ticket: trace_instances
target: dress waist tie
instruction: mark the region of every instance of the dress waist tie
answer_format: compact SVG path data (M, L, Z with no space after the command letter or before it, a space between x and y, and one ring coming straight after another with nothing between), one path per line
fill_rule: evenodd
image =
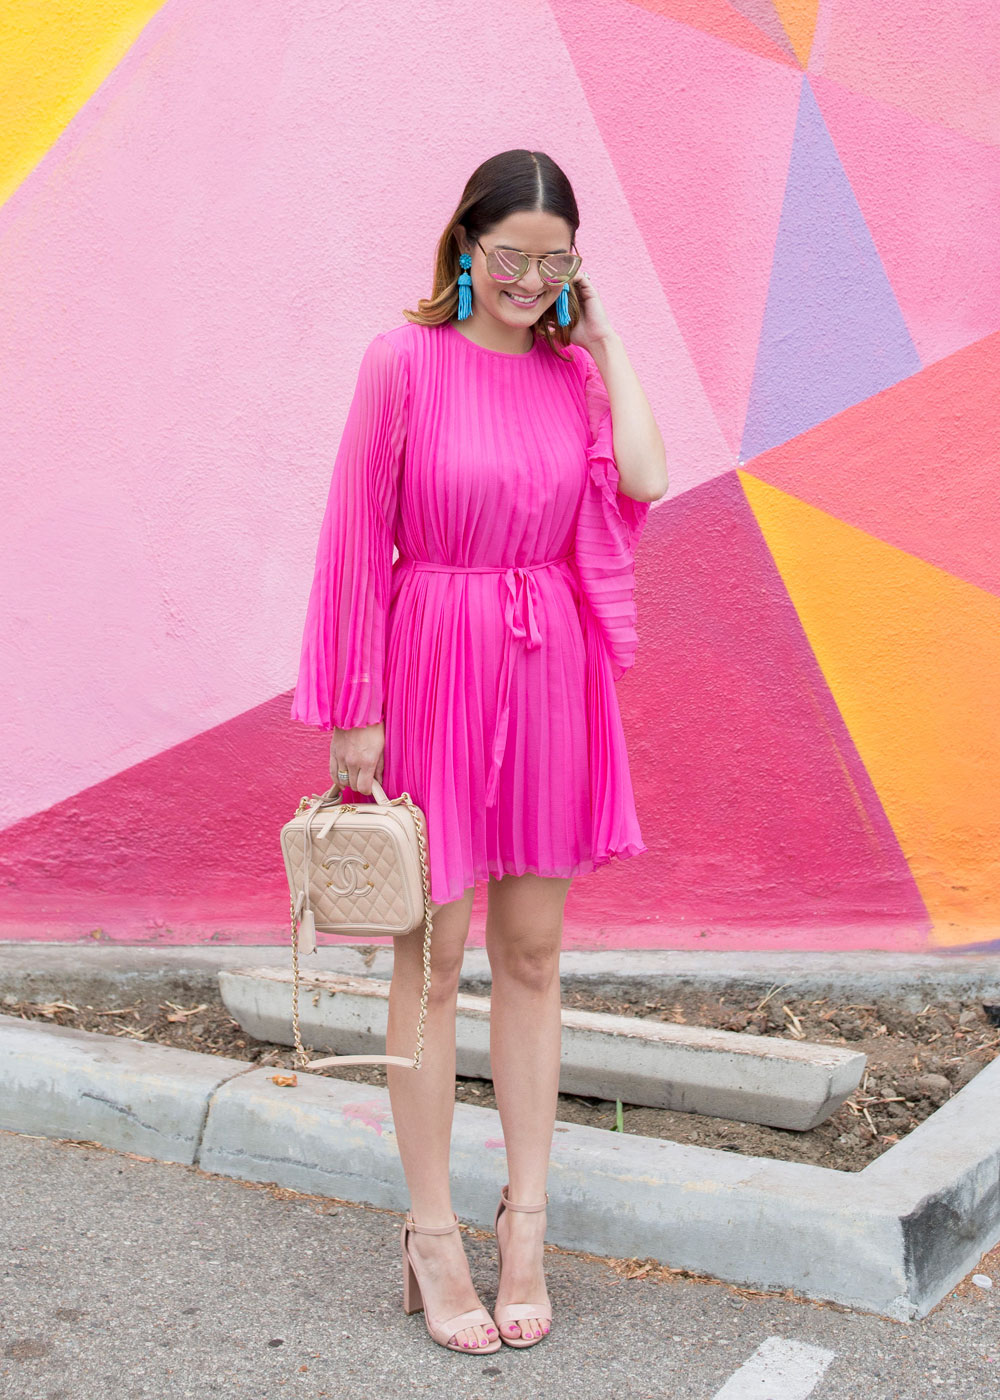
M499 689L497 717L491 749L491 763L486 785L486 806L492 806L496 802L499 776L506 745L510 707L510 689L514 666L514 644L519 643L526 649L537 649L543 640L536 617L534 593L538 583L530 576L537 570L563 563L572 558L572 553L554 559L521 566L466 566L429 561L401 555L397 562L418 570L467 573L493 573L503 575L506 591L504 599L504 618L506 626Z

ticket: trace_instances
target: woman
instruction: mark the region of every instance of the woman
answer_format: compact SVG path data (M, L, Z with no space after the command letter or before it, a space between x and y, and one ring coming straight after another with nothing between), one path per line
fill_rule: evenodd
M635 651L634 552L651 503L667 491L666 455L648 401L573 246L580 218L569 180L546 154L514 149L487 160L474 172L439 242L432 295L399 327L375 337L365 354L338 454L319 543L292 717L331 731L331 772L336 787L370 795L374 776L392 797L406 790L426 814L433 924L432 979L421 1070L387 1069L392 1115L412 1206L403 1227L404 1307L423 1308L429 1332L443 1346L477 1353L538 1342L552 1320L543 1271L547 1169L557 1100L561 1034L559 964L564 902L573 876L642 851L614 682L631 664ZM490 1061L509 1168L495 1223L502 1265L493 1317L476 1296L450 1197L449 1158L455 1087L455 1002L476 881L489 880L486 943L492 974ZM386 1051L406 1056L414 1040L422 983L421 939L395 939Z

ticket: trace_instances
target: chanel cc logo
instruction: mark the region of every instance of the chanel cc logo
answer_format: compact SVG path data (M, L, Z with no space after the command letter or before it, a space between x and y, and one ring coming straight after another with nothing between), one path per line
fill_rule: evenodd
M331 857L322 862L322 866L334 877L326 883L328 887L343 895L357 895L364 894L374 888L373 882L364 878L360 871L369 869L369 863L362 861L361 856L350 855L341 857Z

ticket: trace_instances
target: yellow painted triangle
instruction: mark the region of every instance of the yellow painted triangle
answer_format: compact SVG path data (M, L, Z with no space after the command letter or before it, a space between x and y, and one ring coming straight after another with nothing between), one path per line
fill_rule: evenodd
M0 7L0 140L0 204L6 201L33 169L130 48L149 20L163 6L164 0L62 0L9 0Z
M986 929L1000 927L1000 599L742 471L743 488L833 696L879 796L934 923L934 942L953 944L982 940Z
M814 34L817 16L818 0L773 0L774 7L792 45L793 49L803 68L807 66Z

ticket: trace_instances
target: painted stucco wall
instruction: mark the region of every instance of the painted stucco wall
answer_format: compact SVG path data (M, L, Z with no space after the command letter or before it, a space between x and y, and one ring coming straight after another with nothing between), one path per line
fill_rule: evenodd
M3 615L0 937L255 941L282 936L287 900L276 832L302 794L327 786L328 738L287 719L315 543L334 453L364 345L428 291L432 249L469 173L486 156L517 145L547 150L571 175L583 215L578 244L645 385L667 442L671 490L652 510L638 559L639 659L619 685L647 853L575 881L567 906L567 946L1000 947L1000 246L1000 10L993 0L522 0L394 0L390 6L341 6L326 0L0 3L0 467Z

